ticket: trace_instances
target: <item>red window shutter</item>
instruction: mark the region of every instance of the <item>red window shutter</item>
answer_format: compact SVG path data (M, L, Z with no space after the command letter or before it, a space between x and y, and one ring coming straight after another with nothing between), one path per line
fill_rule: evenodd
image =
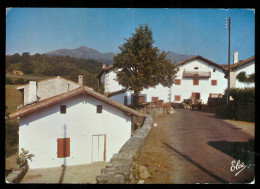
M176 79L175 81L175 85L181 85L181 80L180 79Z
M211 80L211 85L217 85L217 80Z
M70 155L70 138L58 138L57 141L57 156L58 158L69 157Z
M152 102L156 102L154 101L158 100L158 97L152 97Z
M222 96L220 92L218 95L218 98L221 98Z
M180 101L181 96L179 95L175 95L174 98L175 96L175 101Z
M199 85L199 79L193 79L193 85Z
M139 96L138 100L139 98L138 102L140 103L144 103L145 101L145 97L143 96Z
M192 93L192 97L195 98L196 98L196 93Z
M209 96L209 98L212 98L212 93L210 93Z

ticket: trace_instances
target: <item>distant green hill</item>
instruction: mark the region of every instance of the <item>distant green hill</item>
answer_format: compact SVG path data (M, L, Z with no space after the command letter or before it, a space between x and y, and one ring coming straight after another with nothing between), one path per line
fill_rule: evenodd
M23 80L26 84L30 78L27 77L37 76L41 78L56 76L60 76L77 82L78 78L78 75L83 75L84 79L84 84L93 88L96 90L97 88L97 83L96 76L101 69L103 63L92 59L87 60L82 58L76 58L68 56L48 56L45 54L39 54L31 55L28 53L24 53L21 55L17 53L13 55L6 55L6 69L9 74L6 75L8 84L22 84ZM11 74L12 70L19 70L24 72L24 76L16 76ZM20 79L18 83L12 83L13 81Z

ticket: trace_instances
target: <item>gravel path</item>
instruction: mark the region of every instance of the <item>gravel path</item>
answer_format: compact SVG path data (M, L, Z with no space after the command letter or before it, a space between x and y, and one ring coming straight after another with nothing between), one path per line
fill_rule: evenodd
M21 183L72 183L81 184L92 183L96 183L95 179L97 175L101 175L100 174L101 169L105 167L107 163L108 162L96 162L94 163L88 164L63 167L52 168L36 169L29 169L25 176L22 180Z

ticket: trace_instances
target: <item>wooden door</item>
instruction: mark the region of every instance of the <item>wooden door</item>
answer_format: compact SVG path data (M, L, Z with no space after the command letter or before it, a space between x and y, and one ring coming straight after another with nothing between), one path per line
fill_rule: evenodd
M92 162L94 162L105 161L106 159L106 135L104 134L99 134L95 135L92 135Z

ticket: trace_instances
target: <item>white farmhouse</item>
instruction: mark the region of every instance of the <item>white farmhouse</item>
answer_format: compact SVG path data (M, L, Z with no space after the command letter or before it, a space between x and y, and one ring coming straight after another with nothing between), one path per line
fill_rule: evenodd
M144 115L96 92L89 88L82 85L82 77L79 77L79 84L75 83L75 88L69 88L56 95L49 87L46 93L54 93L50 97L22 106L8 116L11 118L20 118L19 129L19 149L23 148L36 156L29 163L31 169L37 168L56 167L64 165L74 165L83 164L100 161L109 161L113 154L118 152L122 146L131 136L131 122L132 116L144 117ZM44 87L44 82L39 81L35 91L35 84L31 82L23 87L29 87L29 93L25 98L37 99L40 83ZM52 82L54 88L58 86L57 82ZM60 78L64 84L65 78ZM68 81L70 84L74 82Z
M172 87L172 93L174 102L179 103L183 101L183 99L187 99L191 97L194 97L202 100L202 103L207 103L208 98L221 98L224 91L227 87L227 80L225 77L225 69L220 65L199 55L193 57L181 62L176 64L176 66L179 70L176 79L175 83Z
M224 92L227 86L227 81L225 78L225 69L220 65L214 62L203 57L198 55L176 64L178 70L176 79L176 83L170 88L164 87L160 84L155 87L148 88L143 90L140 95L143 99L144 102L149 102L157 100L164 100L164 102L170 102L181 103L183 99L187 99L192 96L197 98L201 98L203 103L207 103L209 97L212 98L220 98ZM116 77L115 68L111 65L103 68L97 77L99 80L99 85L104 85L105 93L111 98L121 103L126 105L131 103L131 92L128 91L115 80Z
M254 83L248 84L242 83L237 80L236 77L239 73L244 72L248 75L255 73L255 56L253 56L245 60L243 60L239 61L238 56L238 51L235 51L234 54L233 65L230 66L230 87L233 88L239 88L250 87L254 87L255 85Z
M133 92L131 90L131 92L127 90L115 80L116 78L115 68L111 65L107 67L106 68L103 64L103 68L97 77L99 81L99 86L103 85L104 87L104 91L107 96L116 101L125 105L131 104L132 102L132 96ZM171 100L171 89L167 87L165 87L160 84L155 87L148 88L141 91L140 96L139 102L149 102L157 100L164 100L164 102L170 102ZM159 93L157 92L160 91Z

